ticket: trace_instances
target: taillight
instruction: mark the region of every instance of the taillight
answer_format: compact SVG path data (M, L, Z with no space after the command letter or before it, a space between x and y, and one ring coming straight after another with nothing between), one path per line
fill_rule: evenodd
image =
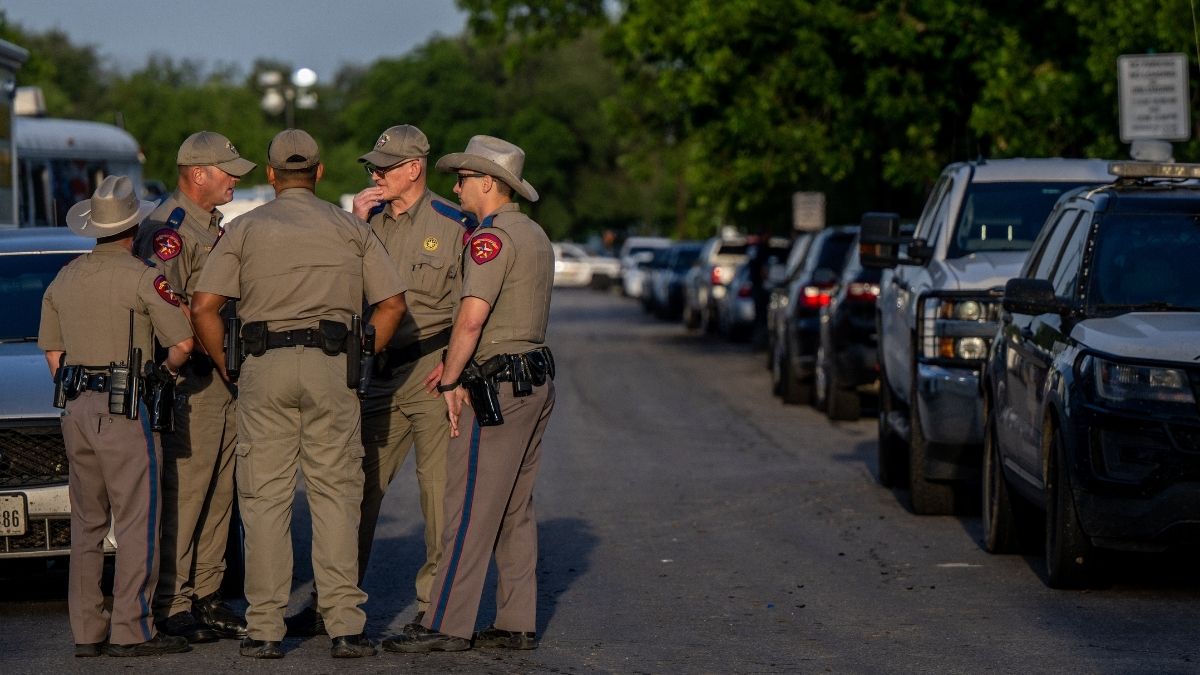
M853 301L874 303L877 299L880 287L876 284L860 282L851 282L847 288L847 299Z
M747 298L751 297L752 293L752 286L749 284L744 284L738 289L737 296L741 298Z
M724 279L723 271L720 266L714 266L711 271L711 284L715 286L718 285L723 285L726 283Z
M827 285L809 285L804 287L800 297L801 305L807 309L819 309L830 305L830 292L833 287L832 283Z

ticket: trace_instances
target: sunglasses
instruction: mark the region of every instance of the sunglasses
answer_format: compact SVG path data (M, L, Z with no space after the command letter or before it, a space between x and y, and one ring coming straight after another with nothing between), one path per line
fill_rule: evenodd
M477 173L457 173L456 185L461 188L465 179L470 178L480 177L484 177L489 174Z
M415 158L402 161L398 163L385 167L380 167L369 163L364 165L365 170L368 175L375 177L381 177L392 170L413 162L418 161L419 160Z

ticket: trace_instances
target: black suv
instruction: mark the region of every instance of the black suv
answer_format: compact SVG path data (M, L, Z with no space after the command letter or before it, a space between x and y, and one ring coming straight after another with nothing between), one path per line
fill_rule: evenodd
M1128 163L1110 165L1118 180L1110 185L1075 190L1061 197L1019 275L1006 285L1000 326L984 374L985 418L983 514L986 549L995 553L1014 551L1025 533L1040 529L1030 517L1044 512L1047 583L1053 587L1084 586L1096 580L1098 548L1159 550L1196 539L1200 508L1200 286L1195 282L1196 252L1200 250L1200 182L1181 177L1200 177L1200 165Z
M860 418L863 394L878 393L879 365L877 355L877 340L875 309L882 272L880 268L866 268L861 263L858 246L852 245L836 290L831 296L827 307L821 310L819 343L816 358L815 385L816 407L824 410L831 420L854 420Z

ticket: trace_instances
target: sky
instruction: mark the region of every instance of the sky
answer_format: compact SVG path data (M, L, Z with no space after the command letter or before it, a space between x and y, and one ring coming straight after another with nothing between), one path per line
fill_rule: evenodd
M3 0L0 7L9 21L35 33L54 28L62 29L75 45L92 44L119 69L128 72L144 65L149 54L156 53L201 60L209 67L235 63L245 74L257 58L270 58L313 69L322 80L329 82L344 64L367 64L380 58L401 56L436 34L453 37L463 31L466 17L451 0L202 0L198 2L177 2L170 0Z

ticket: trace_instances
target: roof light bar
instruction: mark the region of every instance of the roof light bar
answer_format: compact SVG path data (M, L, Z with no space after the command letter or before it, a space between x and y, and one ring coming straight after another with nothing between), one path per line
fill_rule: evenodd
M1200 164L1177 163L1139 162L1113 162L1108 165L1109 172L1117 176L1125 178L1200 178Z

